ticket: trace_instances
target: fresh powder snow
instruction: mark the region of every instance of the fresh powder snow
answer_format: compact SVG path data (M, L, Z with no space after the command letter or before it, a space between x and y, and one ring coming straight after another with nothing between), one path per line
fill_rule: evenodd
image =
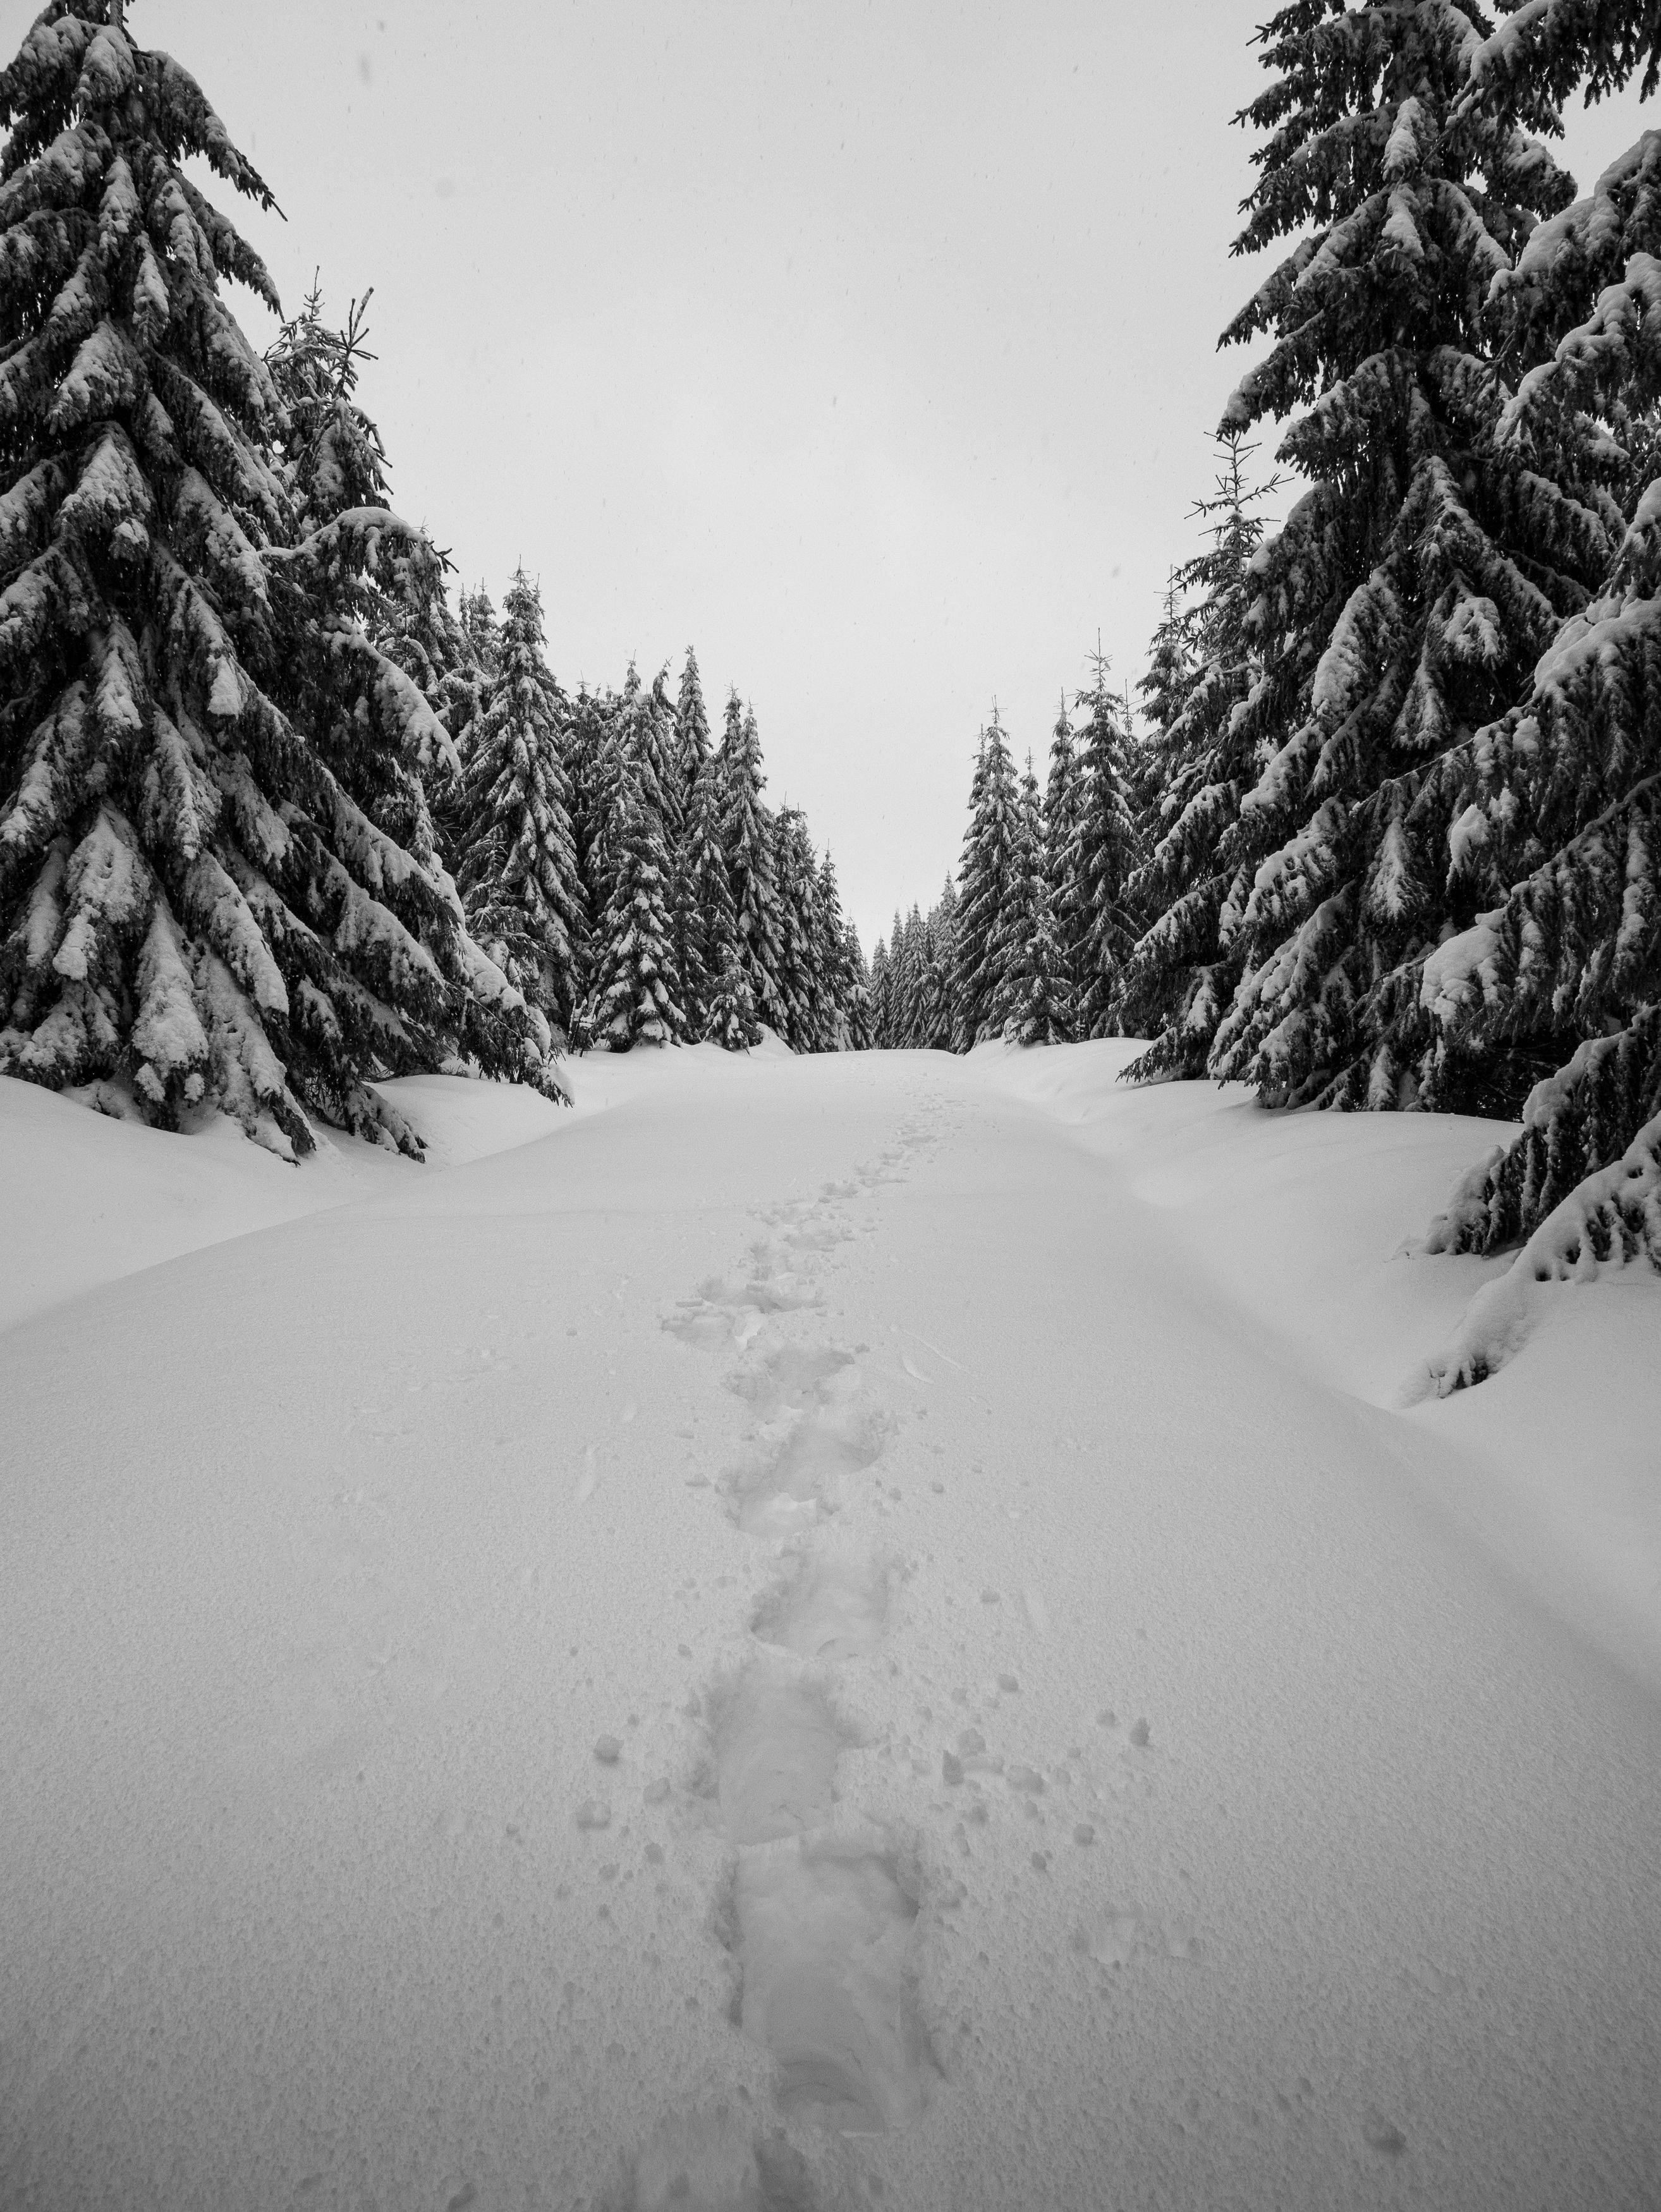
M42 2208L507 2207L1094 2212L1105 2206L1653 2206L1661 2197L1661 1397L1652 1269L1540 1286L1525 1345L1482 1387L1435 1396L1428 1365L1508 1259L1415 1255L1400 1242L1493 1147L1497 1125L1452 1117L1265 1115L1239 1087L1119 1085L1135 1043L794 1057L769 1036L755 1052L593 1053L569 1065L575 1111L524 1090L430 1075L382 1086L427 1161L338 1136L289 1167L222 1122L183 1139L0 1079L1 1317L0 1732L6 1913L0 1987L0 2166L6 2203Z

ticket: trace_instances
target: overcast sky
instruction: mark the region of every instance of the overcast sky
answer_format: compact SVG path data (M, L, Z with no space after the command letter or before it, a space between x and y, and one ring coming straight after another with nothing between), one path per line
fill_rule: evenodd
M131 0L132 32L185 62L273 188L288 221L240 214L293 313L318 267L331 310L374 285L366 402L389 447L397 501L499 600L516 561L541 580L551 663L563 682L619 683L631 653L647 675L695 643L713 719L732 683L756 705L773 800L799 803L834 857L867 952L897 905L928 904L958 854L976 734L995 698L1017 747L1043 759L1062 687L1078 689L1098 629L1118 678L1138 676L1169 567L1195 550L1190 503L1210 488L1211 431L1245 360L1214 344L1262 265L1228 260L1252 141L1229 120L1262 81L1250 37L1269 0L1062 0L976 5L505 0L488 5ZM1568 156L1584 186L1640 125L1632 99L1572 118ZM240 291L236 310L263 343L270 319Z

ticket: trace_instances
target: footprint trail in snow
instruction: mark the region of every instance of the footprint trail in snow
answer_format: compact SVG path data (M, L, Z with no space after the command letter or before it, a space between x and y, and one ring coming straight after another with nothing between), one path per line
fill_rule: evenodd
M933 1127L914 1120L877 1161L805 1200L769 1210L741 1273L707 1281L662 1324L691 1346L738 1350L740 1363L724 1380L753 1416L747 1450L719 1492L738 1528L772 1549L781 1572L750 1619L750 1655L733 1682L709 1686L715 1797L733 1862L717 1922L738 1969L737 2025L773 2059L774 2096L782 2120L857 2136L903 2128L921 2112L940 2074L916 2007L911 1939L921 1899L906 1852L885 1826L848 1816L838 1798L841 1754L856 1739L842 1705L850 1672L874 1657L885 1635L890 1601L889 1572L858 1538L855 1479L878 1465L893 1432L893 1419L869 1401L859 1354L803 1329L799 1320L820 1310L819 1273L857 1234L848 1211L896 1182ZM809 2206L805 2181L785 2177L782 2143L704 2117L687 2124L679 2156L654 2142L636 2166L637 2204Z

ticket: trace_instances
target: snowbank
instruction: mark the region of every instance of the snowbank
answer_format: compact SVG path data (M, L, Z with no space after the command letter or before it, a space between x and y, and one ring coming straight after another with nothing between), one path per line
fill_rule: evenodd
M435 1076L404 1079L381 1085L428 1145L426 1163L404 1160L375 1146L318 1127L318 1151L295 1167L248 1141L234 1121L218 1115L191 1136L174 1135L109 1116L17 1079L0 1077L0 1221L4 1223L8 1263L0 1274L0 1331L85 1291L196 1249L399 1187L405 1180L533 1140L558 1128L563 1110L526 1087Z

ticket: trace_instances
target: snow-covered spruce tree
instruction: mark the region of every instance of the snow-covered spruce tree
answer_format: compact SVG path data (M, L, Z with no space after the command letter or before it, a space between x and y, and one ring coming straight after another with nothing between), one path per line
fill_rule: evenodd
M1038 793L1031 753L1019 783L1015 833L1011 854L1007 889L997 920L993 954L998 977L990 1008L992 1034L1007 1037L1021 975L1027 963L1037 920L1037 886L1043 867L1043 826Z
M1013 879L1019 829L1019 801L1013 763L995 705L992 719L981 732L970 795L969 824L960 862L955 978L956 1048L963 1052L996 1033L995 1012L1001 975L1000 922Z
M674 756L677 786L684 816L690 806L695 785L711 757L710 732L695 651L689 646L682 672L674 712Z
M761 1041L761 1031L748 979L735 938L730 937L722 941L721 967L711 992L706 1017L705 1038L728 1051L746 1050Z
M1080 735L1083 769L1076 875L1082 909L1074 981L1076 1035L1083 1039L1122 1034L1125 965L1136 938L1128 888L1139 859L1132 805L1127 791L1126 750L1129 739L1122 704L1107 685L1108 662L1098 646L1092 658L1092 685L1078 696L1077 705L1088 717Z
M815 912L815 961L823 981L824 1050L854 1049L854 1000L862 986L856 936L851 941L842 910L835 868L828 847L819 865L816 885Z
M786 805L771 822L772 871L776 898L778 956L776 971L777 993L782 1012L780 1035L798 1052L818 1050L818 1013L822 994L814 969L816 869L800 811Z
M866 963L855 923L850 919L844 923L844 1012L847 1035L844 1048L855 1051L869 1051L879 1041L875 1030L873 979Z
M1044 812L1044 856L1046 881L1059 975L1066 980L1068 1003L1086 951L1088 911L1080 876L1086 777L1073 729L1067 698L1064 692L1052 736Z
M764 785L757 729L753 712L744 708L735 690L729 695L719 757L721 779L726 805L722 832L740 952L758 1018L782 1033L785 1015L778 993L779 926L770 816L759 796Z
M1275 343L1230 400L1226 432L1302 410L1279 452L1312 486L1251 567L1248 632L1264 665L1235 727L1238 739L1273 755L1242 803L1230 854L1250 888L1223 906L1219 935L1243 972L1209 1057L1214 1074L1250 1079L1265 1102L1386 1107L1414 1103L1426 1072L1416 964L1447 927L1468 918L1445 887L1445 817L1435 762L1514 697L1561 619L1583 607L1613 551L1606 498L1597 480L1545 477L1494 434L1507 394L1490 349L1484 304L1536 222L1563 208L1573 191L1533 132L1559 127L1547 92L1526 82L1494 99L1472 99L1471 66L1486 18L1443 0L1390 0L1346 10L1300 0L1266 27L1264 61L1279 79L1245 113L1269 134L1238 251L1305 234L1226 333L1232 342L1271 332Z
M879 937L873 950L870 967L870 1022L872 1047L877 1049L892 1049L890 978L891 969L889 951L885 939Z
M660 1046L681 1042L685 1034L684 1016L673 994L674 957L667 904L668 870L662 827L648 781L648 769L614 731L609 743L611 772L605 778L611 812L605 836L610 890L598 929L589 993L579 1016L579 1036L589 1047L622 1053L642 1042Z
M457 767L466 751L469 732L480 702L483 674L461 618L449 605L445 580L448 560L441 553L436 570L406 563L399 590L388 599L374 635L383 652L414 683L455 749L455 764L444 754L436 754L424 780L440 850L447 866L455 871L454 811L459 793Z
M1603 594L1559 632L1523 700L1445 763L1453 877L1495 902L1427 958L1418 995L1438 1041L1426 1093L1433 1103L1445 1066L1502 1061L1540 1077L1523 1106L1524 1133L1469 1178L1432 1237L1432 1248L1488 1251L1524 1237L1529 1267L1553 1274L1644 1249L1661 1266L1661 471L1641 494ZM1536 353L1555 337L1549 354L1525 375L1502 421L1500 436L1536 458L1600 427L1606 440L1638 443L1661 398L1661 133L1652 132L1603 176L1593 196L1536 234L1500 298Z
M590 690L586 681L580 681L576 695L569 700L564 761L572 787L572 824L579 869L589 915L596 917L603 911L606 890L600 850L606 798L600 787L601 769L611 730L610 702L607 697Z
M241 281L281 313L263 264L183 172L192 157L263 206L271 197L185 70L129 36L117 0L59 1L40 16L0 85L0 1068L171 1127L198 1107L220 1108L286 1158L312 1148L310 1114L418 1154L415 1135L370 1085L377 1076L472 1060L487 1072L543 1076L547 1033L465 934L454 891L435 859L419 775L447 740L414 685L372 642L363 618L405 562L435 559L425 541L384 510L376 454L350 453L377 493L368 507L348 508L316 462L326 444L351 445L348 394L298 425L219 295L221 279Z
M494 672L500 644L500 629L494 605L482 580L474 593L463 593L459 603L459 618L470 645L475 665L486 673Z
M722 836L725 799L717 760L707 757L689 789L681 840L675 856L671 904L673 941L680 993L690 1037L697 1040L714 1035L711 1024L718 988L737 945L736 926Z
M1240 803L1256 781L1258 758L1242 711L1256 673L1246 622L1250 566L1265 530L1256 507L1275 486L1248 486L1244 465L1253 450L1237 437L1227 437L1213 497L1197 502L1193 513L1208 525L1210 545L1177 573L1154 650L1160 682L1148 692L1156 715L1154 744L1161 757L1161 793L1150 847L1129 885L1128 898L1143 931L1127 963L1126 1000L1136 1031L1153 1035L1153 1047L1124 1072L1129 1080L1202 1075L1219 1024L1240 978L1238 958L1225 951L1219 938L1222 912L1244 904L1252 872L1238 855ZM1181 608L1176 593L1191 594L1191 605Z
M1642 69L1642 98L1650 98L1661 82L1661 21L1649 0L1527 0L1524 5L1511 0L1511 10L1475 47L1471 57L1470 77L1477 99L1527 95L1561 106L1577 88L1591 103L1621 88Z
M1007 1041L1024 1046L1068 1042L1073 1034L1070 988L1063 969L1047 878L1042 866L1035 866L1021 899L1029 914L1029 924L1007 993L1007 1006L1003 1033Z
M679 732L676 708L668 693L668 672L666 663L657 672L645 700L645 723L642 733L642 753L650 762L660 794L660 811L666 845L672 854L679 841L684 821L684 790L679 760Z
M539 589L518 568L506 594L496 670L484 679L480 707L472 727L458 806L459 884L470 929L511 981L568 1036L581 993L587 918L571 827L571 787L563 763L565 701L544 659L544 627Z
M891 988L894 1042L897 1049L917 1049L921 1041L922 975L922 925L916 902L904 921L897 915L895 944L897 949L892 959Z
M951 1049L952 1025L950 979L938 908L919 916L918 958L915 1042L919 1049Z
M1147 667L1137 687L1144 700L1152 749L1161 760L1167 757L1171 733L1184 708L1196 675L1196 617L1186 603L1188 569L1171 571L1167 579L1159 621L1150 641ZM1227 441L1229 459L1237 462L1238 441ZM1241 495L1233 503L1238 509L1245 495L1236 472L1236 489ZM1202 502L1200 512L1216 511L1212 502Z
M958 896L951 876L946 877L940 898L923 919L919 1045L927 1049L953 1051L957 1028L955 989Z

